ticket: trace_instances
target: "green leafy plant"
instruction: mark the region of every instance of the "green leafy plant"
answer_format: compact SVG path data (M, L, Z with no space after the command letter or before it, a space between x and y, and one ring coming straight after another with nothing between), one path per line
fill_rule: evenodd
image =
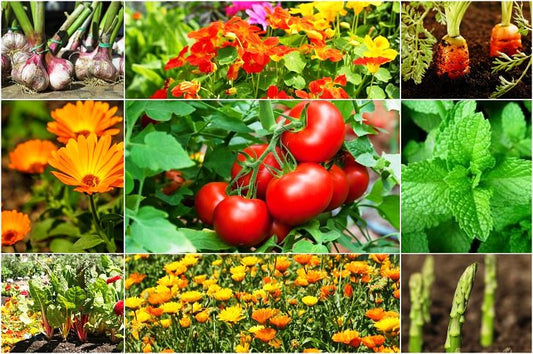
M415 134L425 135L425 142L410 140L403 149L402 184L402 252L531 252L531 128L525 118L524 110L530 110L530 105L525 106L512 102L508 103L480 105L485 113L478 111L475 101L452 102L448 101L404 101L403 117L407 127L418 127Z

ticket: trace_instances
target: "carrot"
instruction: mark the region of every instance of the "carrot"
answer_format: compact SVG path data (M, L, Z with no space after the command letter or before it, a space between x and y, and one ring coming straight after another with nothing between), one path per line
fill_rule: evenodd
M489 56L494 57L499 56L502 52L510 56L518 52L522 48L521 37L517 26L511 23L512 10L513 6L513 1L502 1L501 5L502 7L502 21L493 27L491 35Z
M444 4L445 10L445 15L447 27L447 34L440 41L437 47L435 62L437 75L442 76L446 75L451 79L456 79L468 74L470 70L469 65L469 57L468 46L465 38L460 35L460 25L466 11L471 2L469 1L449 1Z

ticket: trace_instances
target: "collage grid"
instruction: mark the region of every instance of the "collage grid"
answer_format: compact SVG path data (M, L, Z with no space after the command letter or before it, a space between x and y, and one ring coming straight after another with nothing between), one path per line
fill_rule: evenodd
M1 352L460 352L532 352L531 301L531 1L407 2L394 1L316 2L32 2L2 1L2 163Z

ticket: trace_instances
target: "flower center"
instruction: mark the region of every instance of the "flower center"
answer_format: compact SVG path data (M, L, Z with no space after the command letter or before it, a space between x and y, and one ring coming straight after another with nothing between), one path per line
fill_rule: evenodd
M14 230L8 230L2 234L2 238L5 243L9 244L13 244L13 241L16 240L17 236L18 236L18 232Z
M80 135L82 135L87 138L90 134L91 132L88 130L82 130L75 133L79 136Z
M96 187L100 182L100 181L98 177L91 174L87 174L89 175L84 176L82 180L82 183L87 186L92 187Z

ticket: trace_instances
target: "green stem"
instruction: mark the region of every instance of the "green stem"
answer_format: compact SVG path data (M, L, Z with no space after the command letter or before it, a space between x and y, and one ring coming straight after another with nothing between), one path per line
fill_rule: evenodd
M113 20L114 20L120 7L121 3L117 1L112 1L109 5L109 6L100 24L100 35L105 34L109 34L112 29Z
M27 37L32 37L34 34L34 29L28 16L21 3L17 1L18 2L11 2L11 7L14 13L16 18L21 26L22 30Z
M434 260L432 256L428 255L425 259L422 269L423 285L422 297L423 303L423 318L425 323L430 323L431 319L430 315L431 299L431 291L432 285L434 281Z
M493 341L495 310L495 295L497 284L496 255L485 255L485 265L484 280L485 284L483 301L482 306L481 340L481 345L484 347L488 347L492 345Z
M36 39L36 44L40 44L44 40L45 26L45 3L41 1L31 1L30 4L31 5L33 21Z
M109 240L105 232L102 228L98 217L93 195L91 193L89 196L91 211L94 223L97 231L99 235L103 238L109 252L114 252L116 249L115 245Z
M513 1L501 1L501 6L502 16L501 25L505 26L509 26L511 24L511 20L513 7Z
M140 207L141 200L143 188L144 186L144 179L143 177L140 181L138 195L138 197L136 201L135 208L135 214L137 214Z
M124 12L124 8L121 7L118 13L117 18L117 22L116 22L110 37L110 42L112 45L115 41L122 26L123 22L123 18L124 18L123 14Z
M423 323L424 325L423 310L424 303L423 298L424 280L421 273L415 273L411 275L409 281L410 297L411 305L409 317L410 318L409 335L409 352L422 352L423 338Z
M446 352L460 352L461 344L461 329L465 319L465 315L468 303L473 286L477 269L477 263L474 263L468 266L460 278L455 292L450 313L450 318L445 345L444 345Z
M472 1L448 1L445 5L445 13L447 28L447 34L451 37L456 37L460 36L460 25L466 11L471 2Z
M272 108L272 106L270 102L266 100L260 100L259 103L259 117L261 124L264 129L269 131L276 125L274 115Z

